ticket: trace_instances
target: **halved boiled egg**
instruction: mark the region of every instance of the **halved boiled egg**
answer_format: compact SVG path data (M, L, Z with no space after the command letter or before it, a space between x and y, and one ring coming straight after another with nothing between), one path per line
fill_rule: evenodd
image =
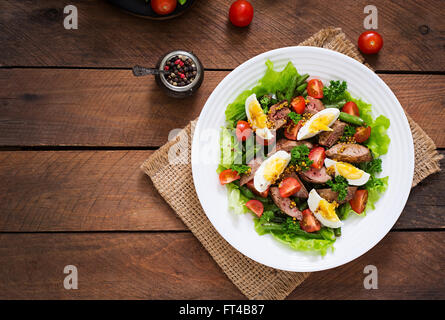
M336 108L327 108L312 116L303 126L298 132L297 140L301 140L310 138L318 134L323 131L333 131L330 127L337 119L340 113L340 110Z
M291 159L291 155L285 151L281 150L275 153L262 162L262 163L255 173L254 178L254 186L257 191L262 192L266 191L270 185L274 183L282 173L289 163Z
M363 185L369 181L370 175L364 171L350 164L345 162L341 162L326 158L324 162L327 169L328 168L334 168L336 176L340 175L344 177L348 182L348 184L355 186L359 186Z
M265 140L271 140L274 136L270 129L267 126L267 116L264 112L261 106L256 97L256 94L252 94L246 99L245 104L245 110L250 124L252 128L256 133L259 136Z
M324 199L319 195L315 189L313 189L309 192L308 201L308 205L310 210L314 213L315 217L319 220L322 225L333 228L340 228L343 224L338 217L335 210L337 206L335 203L331 203Z

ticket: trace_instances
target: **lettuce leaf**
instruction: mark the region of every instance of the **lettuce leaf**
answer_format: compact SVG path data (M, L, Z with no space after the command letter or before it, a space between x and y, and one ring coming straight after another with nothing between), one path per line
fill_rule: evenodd
M219 173L224 170L230 168L234 164L242 164L242 151L239 144L236 139L232 133L232 130L224 127L222 127L220 133L220 152L221 150L220 159L220 163L217 172Z
M326 255L328 249L334 250L333 244L335 243L335 240L319 239L308 239L300 236L296 236L285 233L276 232L272 232L273 237L282 243L290 246L292 248L299 251L318 251L322 256Z
M254 93L259 97L265 94L280 92L283 92L288 100L291 99L295 89L297 79L299 75L294 65L290 61L282 71L275 71L273 68L273 63L267 59L266 64L267 68L264 76L259 80L257 85L252 90L246 90L240 94L238 96L231 104L229 104L225 111L226 121L233 125L238 121L246 118L245 107L245 101L247 97Z
M236 214L243 214L249 212L249 210L245 205L249 199L242 194L239 188L236 184L230 183L228 185L227 183L228 199L228 204L229 210L234 212Z
M372 151L374 157L377 158L381 155L383 155L387 153L390 142L390 138L387 134L387 130L390 125L390 120L381 114L380 116L375 119L371 126L371 134L370 138L366 142L367 147Z

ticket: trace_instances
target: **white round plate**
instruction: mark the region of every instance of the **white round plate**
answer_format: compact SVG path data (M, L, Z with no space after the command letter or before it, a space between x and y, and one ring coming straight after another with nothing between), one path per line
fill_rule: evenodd
M310 272L334 268L355 259L365 253L378 243L390 230L397 220L403 210L411 188L414 168L414 152L412 136L407 119L401 106L394 94L379 76L359 62L345 55L326 49L311 47L286 47L261 54L247 61L239 66L223 79L208 99L202 111L195 129L192 147L192 168L195 187L202 206L207 216L215 228L226 241L246 256L262 264L278 269L299 272ZM216 172L220 156L219 143L219 129L225 124L225 108L244 90L251 89L264 74L266 70L265 62L268 58L273 62L275 70L282 70L289 61L293 63L300 74L309 73L311 78L320 78L326 85L331 80L346 80L351 95L372 104L373 116L383 115L389 118L391 123L388 133L391 140L388 152L383 158L383 171L381 176L389 176L388 189L378 202L375 210L362 217L353 215L345 221L341 237L336 239L334 252L329 252L323 257L316 253L301 252L293 250L277 241L270 235L259 236L254 229L252 214L237 215L229 211L226 187L221 186Z

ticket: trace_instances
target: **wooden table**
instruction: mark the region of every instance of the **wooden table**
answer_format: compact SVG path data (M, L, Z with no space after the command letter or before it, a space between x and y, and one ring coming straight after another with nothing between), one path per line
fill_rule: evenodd
M155 22L128 15L104 1L73 0L79 11L79 30L63 29L63 4L56 0L40 1L0 1L0 298L17 299L135 298L144 299L244 299L242 295L222 272L206 251L162 199L138 166L166 141L170 130L182 127L198 116L207 97L228 72L247 59L268 50L297 44L325 26L340 26L353 41L363 30L363 8L369 2L348 0L339 6L336 1L282 1L254 0L255 18L249 28L234 28L227 20L228 0L198 1L191 11L172 21ZM357 260L332 270L314 273L290 295L290 299L445 299L445 257L443 248L445 239L445 173L433 175L414 189L400 218L390 233L374 248ZM379 30L386 41L382 53L367 60L395 93L407 112L431 136L441 153L445 155L445 81L444 38L445 27L443 2L438 0L393 2L377 0L372 3L379 9ZM135 79L129 70L135 63L153 67L161 54L175 48L194 50L206 68L205 81L196 96L183 100L174 100L162 95L152 78ZM65 290L63 285L65 265L76 265L79 273L79 290ZM379 275L378 290L367 290L363 288L364 266L376 265Z

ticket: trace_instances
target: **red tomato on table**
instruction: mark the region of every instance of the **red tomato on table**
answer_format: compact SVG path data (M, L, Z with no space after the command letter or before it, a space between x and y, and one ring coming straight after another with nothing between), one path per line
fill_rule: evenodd
M383 40L381 36L378 32L374 31L364 31L359 37L358 42L358 46L361 52L365 54L374 54L378 53L381 49L383 45Z
M152 8L157 14L161 15L165 15L170 13L174 11L177 5L177 0L151 0L151 6Z
M229 18L233 25L234 25L238 27L243 27L248 26L251 22L252 21L254 12L253 7L248 1L244 0L236 0L238 1L233 2L231 6L230 7L229 14Z

